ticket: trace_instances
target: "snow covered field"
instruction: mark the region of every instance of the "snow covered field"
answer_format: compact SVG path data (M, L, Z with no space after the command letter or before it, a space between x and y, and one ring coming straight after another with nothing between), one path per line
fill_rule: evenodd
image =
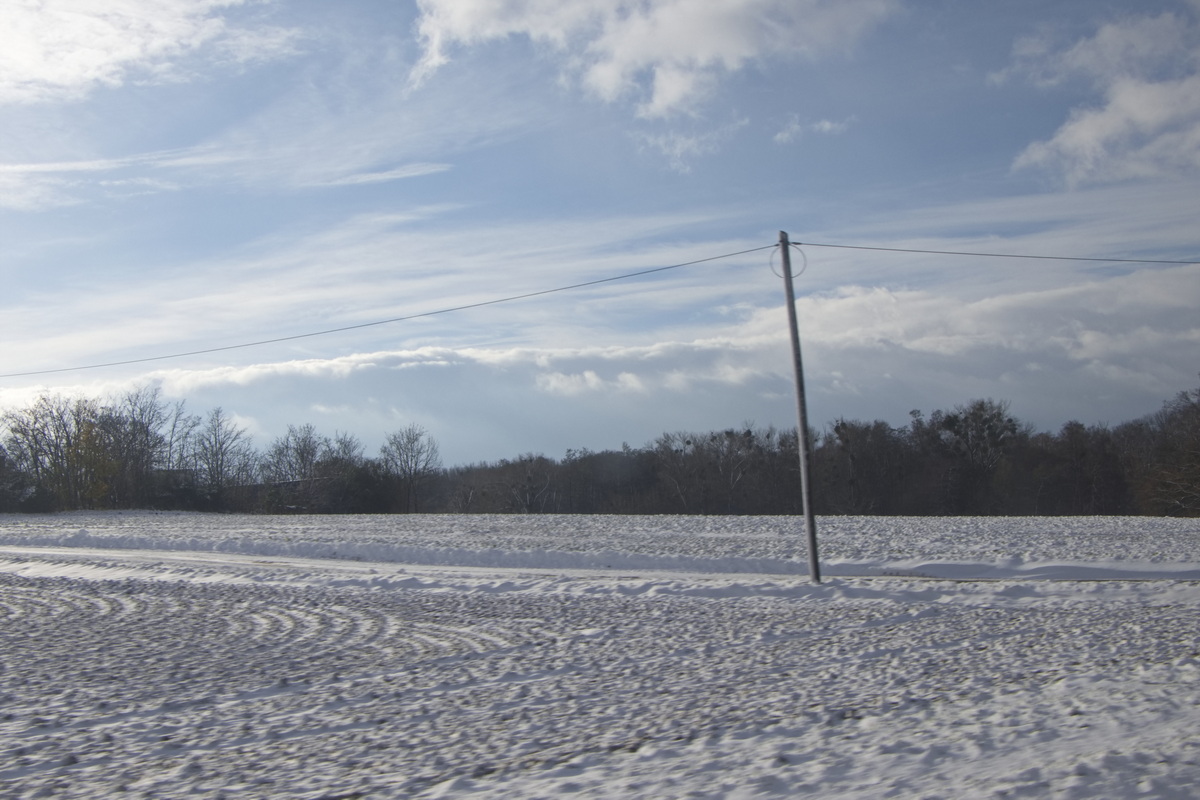
M820 518L825 584L809 584L799 520L786 518L589 517L533 516L280 517L112 513L0 517L0 797L426 797L579 798L904 797L1195 798L1200 791L1200 520L1077 518L982 519Z

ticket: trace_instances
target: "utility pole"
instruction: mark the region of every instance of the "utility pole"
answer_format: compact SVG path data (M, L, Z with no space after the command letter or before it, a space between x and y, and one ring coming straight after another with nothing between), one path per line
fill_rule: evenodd
M797 401L798 423L798 443L801 491L811 579L814 583L821 583L815 518L812 506L810 478L810 452L804 379L790 256L790 243L786 232L780 231L780 245L794 365Z

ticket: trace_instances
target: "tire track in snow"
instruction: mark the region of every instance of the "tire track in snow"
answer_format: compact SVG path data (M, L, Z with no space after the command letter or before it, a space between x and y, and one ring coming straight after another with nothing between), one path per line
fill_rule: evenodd
M1080 601L1045 608L967 586L930 589L906 581L902 593L875 581L871 592L831 590L797 595L722 597L644 591L644 583L587 582L580 592L369 589L235 583L187 583L0 577L0 604L31 611L5 620L0 655L0 795L29 798L41 792L62 797L211 795L314 798L323 795L421 796L447 787L490 789L552 773L568 783L575 765L631 770L643 759L658 767L694 753L740 752L738 743L776 735L829 756L808 766L804 752L787 751L769 774L833 793L853 783L856 764L885 761L907 780L933 769L954 778L953 759L980 756L1030 741L1057 754L1038 777L1001 776L1015 789L1061 778L1077 762L1102 774L1106 761L1091 754L1084 726L1102 720L1120 734L1136 729L1138 702L1161 703L1165 689L1139 690L1138 680L1177 686L1197 647L1195 604ZM1117 704L1106 703L1107 686L1064 692L1098 673L1133 676ZM1185 753L1166 735L1145 743L1174 747L1173 758ZM938 740L932 720L951 727L953 737ZM1113 765L1139 764L1129 752L1109 760Z

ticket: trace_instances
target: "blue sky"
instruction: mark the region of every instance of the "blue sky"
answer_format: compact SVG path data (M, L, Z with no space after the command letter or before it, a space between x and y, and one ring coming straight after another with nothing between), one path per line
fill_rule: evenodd
M980 3L928 0L422 0L418 2L198 0L14 0L0 9L0 374L38 372L216 348L408 316L769 246L786 230L794 241L937 250L1188 261L1200 256L1200 1ZM386 433L417 421L435 434L447 463L644 444L664 431L795 424L783 294L770 249L624 281L288 342L115 367L0 378L0 406L22 406L44 390L102 396L151 382L198 414L222 405L265 446L291 423L357 434L372 452ZM982 396L1010 401L1015 415L1047 431L1069 420L1115 424L1153 411L1200 374L1200 266L994 259L804 247L797 286L812 424L842 417L905 423L910 409L947 408Z

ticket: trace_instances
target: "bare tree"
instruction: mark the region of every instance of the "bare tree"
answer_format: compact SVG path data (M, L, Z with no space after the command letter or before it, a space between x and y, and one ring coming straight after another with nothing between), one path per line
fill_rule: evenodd
M1159 432L1159 441L1156 455L1151 496L1155 510L1164 514L1184 516L1200 516L1200 388L1179 393L1173 400L1167 402L1154 419Z
M741 508L742 488L746 477L760 467L761 452L752 423L746 423L741 430L728 429L719 433L712 433L705 437L705 449L709 452L708 456L715 468L713 475L715 493L722 497L721 513L733 513Z
M177 471L189 470L191 466L191 456L194 451L197 432L202 423L201 417L186 413L184 401L177 402L165 412L164 429L164 450L162 454L162 469Z
M9 432L7 443L11 454L22 469L33 477L35 484L51 495L56 508L76 509L103 506L108 499L109 489L117 467L105 429L101 423L102 409L94 400L46 394L39 397L28 409L5 412L3 421Z
M317 475L317 467L320 460L332 445L328 438L318 434L312 424L298 426L289 425L285 436L277 438L268 449L263 461L263 479L269 482L281 482L313 480Z
M666 488L668 495L678 500L677 512L686 513L696 513L700 495L704 466L697 435L686 432L663 433L652 445L659 478Z
M299 427L289 425L285 436L276 439L263 457L260 467L262 480L270 485L265 500L267 505L283 509L313 511L322 508L323 483L328 482L321 468L332 448L332 443L327 437L319 435L311 423Z
M168 417L167 407L161 399L159 387L143 386L134 389L115 399L111 405L102 410L101 423L106 432L113 456L119 468L110 491L112 505L116 507L141 506L149 500L155 468L160 468L167 448L163 429Z
M351 433L336 432L331 442L327 441L317 465L317 474L322 480L321 511L334 513L355 512L375 512L386 510L376 461L365 458L362 442Z
M24 475L14 461L9 456L4 446L0 444L0 513L5 513L17 511L25 497Z
M541 454L527 453L514 460L502 460L495 468L498 486L506 500L506 510L524 514L545 512L548 503L552 501L554 493L553 486L557 466L554 461Z
M441 468L441 461L437 442L422 425L413 423L398 431L388 434L380 452L380 461L386 475L399 482L399 497L403 512L410 513L418 511L422 495Z
M227 490L231 487L248 481L253 473L255 457L250 438L245 429L239 426L218 406L211 412L196 435L193 454L200 485L214 505L221 507L226 500Z
M332 460L352 466L360 466L364 461L364 448L360 440L355 435L345 432L335 432L334 437L322 458Z

